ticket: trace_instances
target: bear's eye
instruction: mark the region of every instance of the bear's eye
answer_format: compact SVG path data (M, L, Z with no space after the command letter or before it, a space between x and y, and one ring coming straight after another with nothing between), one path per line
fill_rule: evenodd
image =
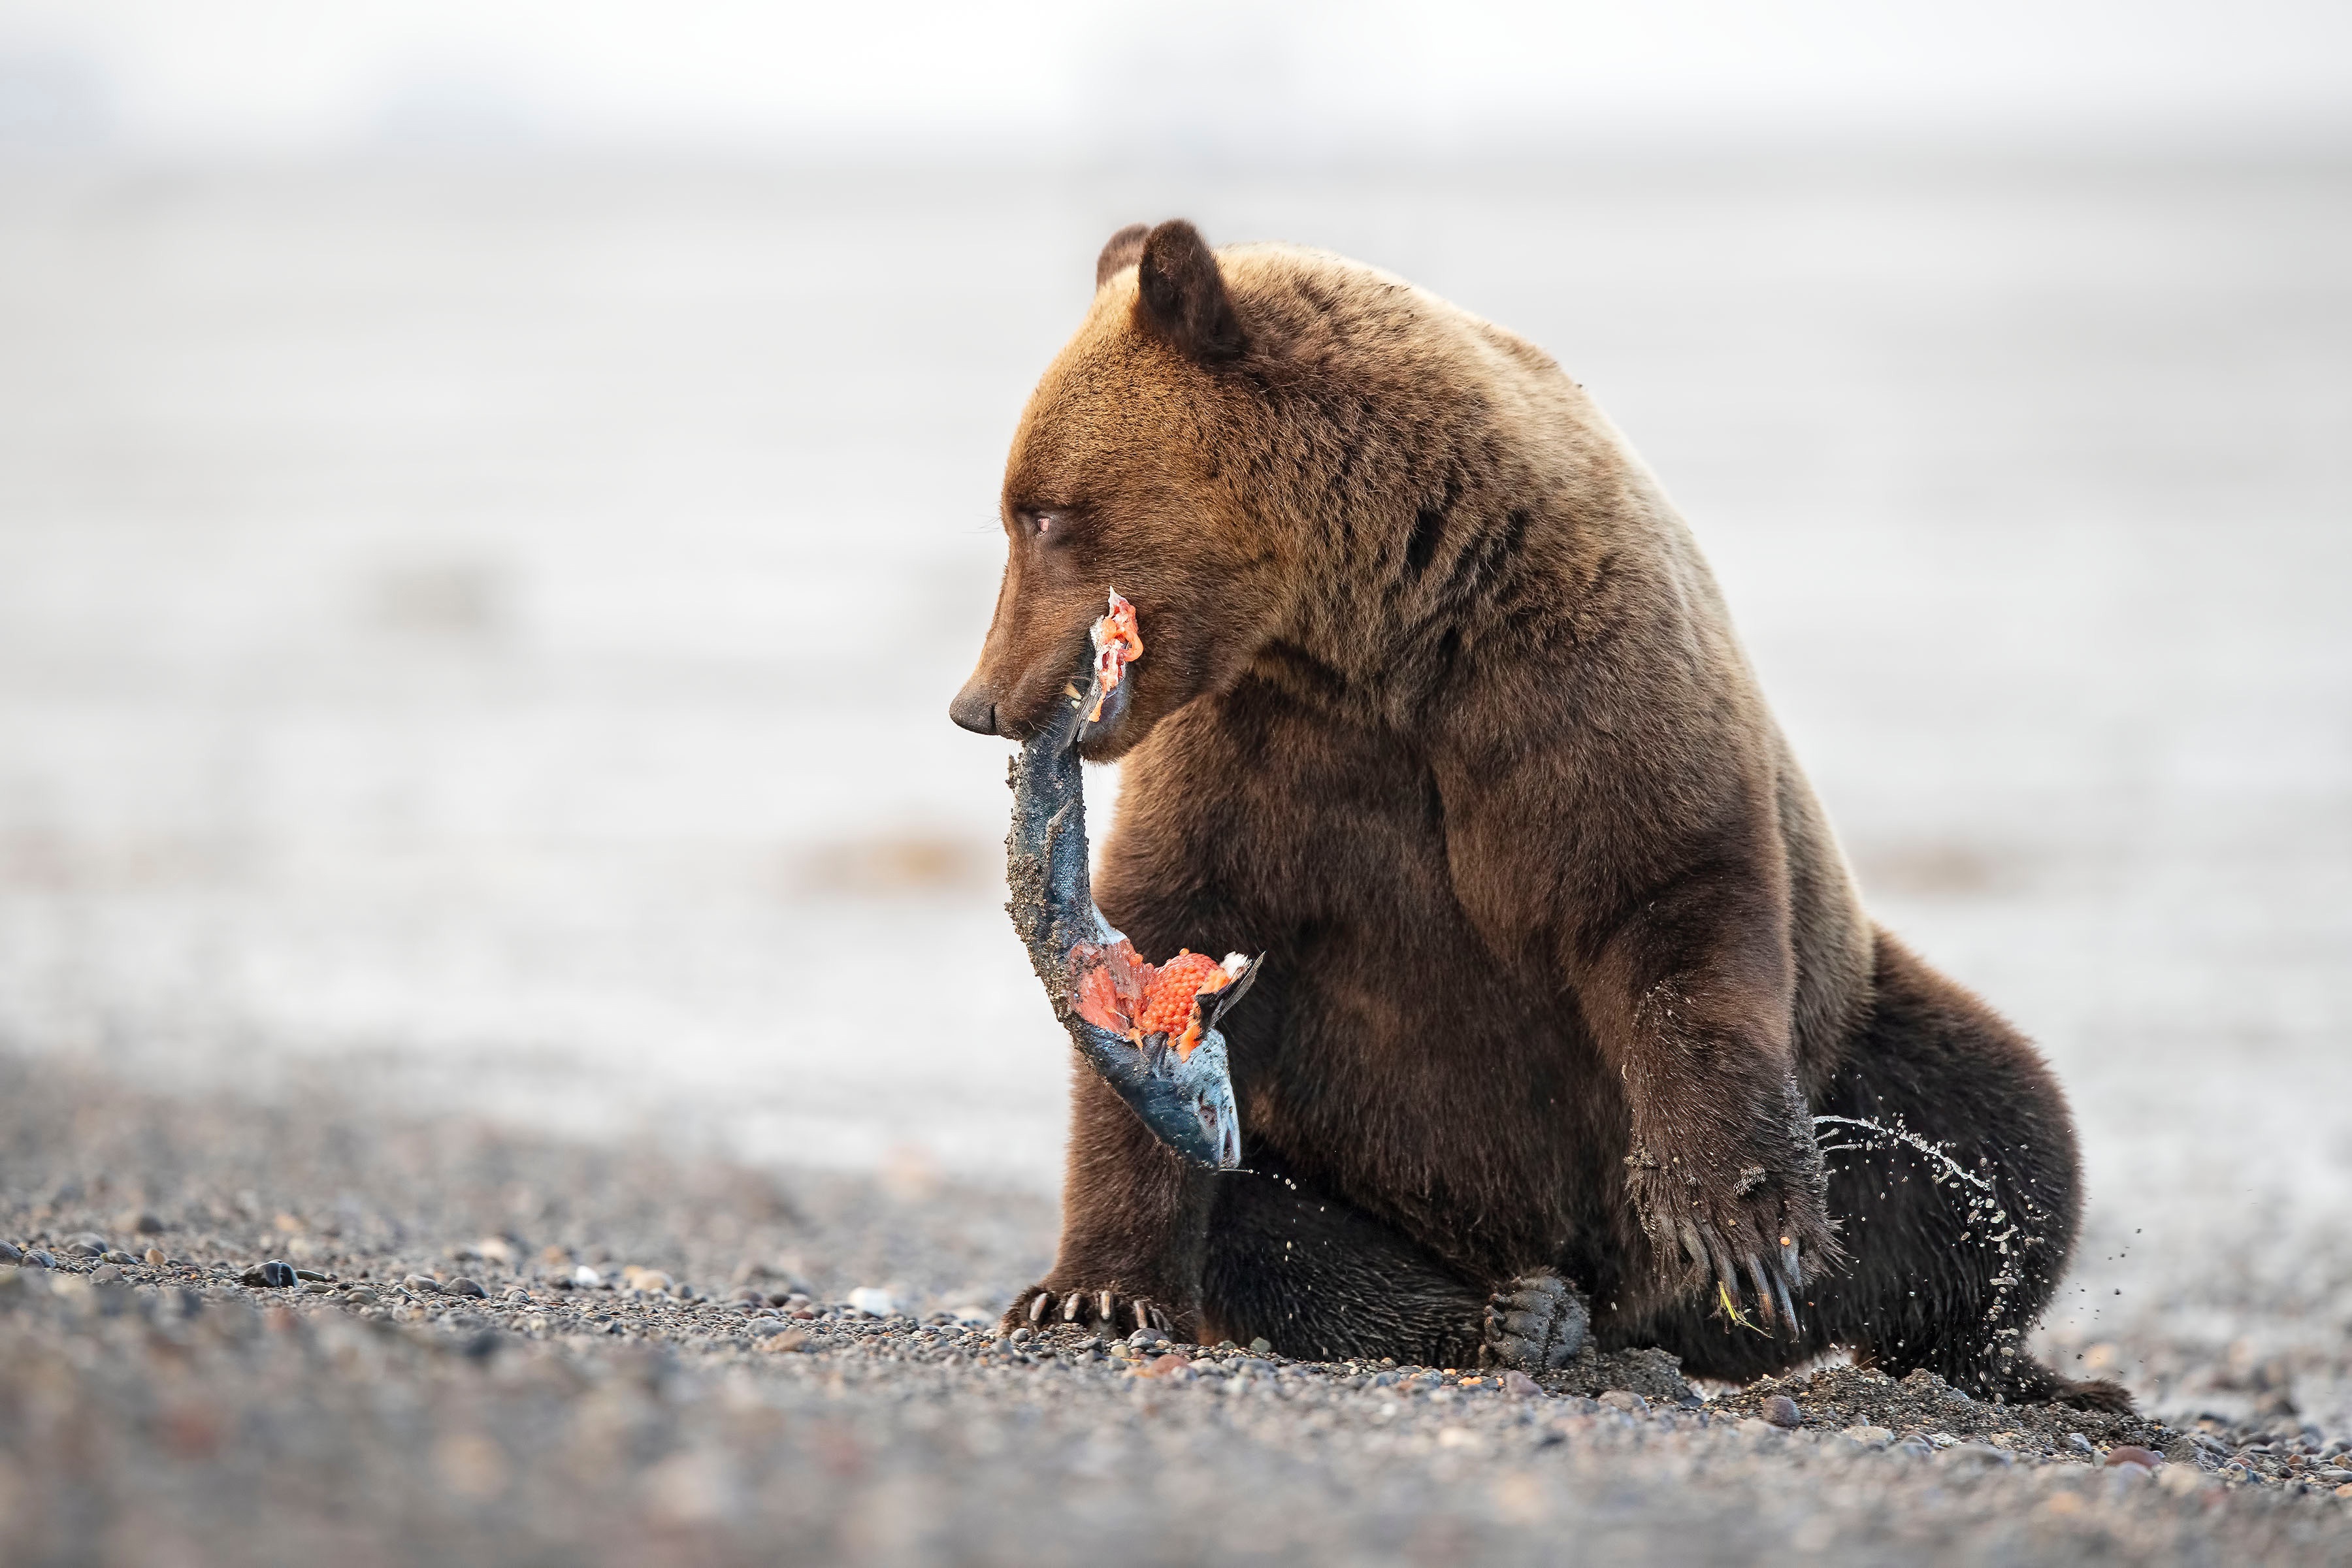
M1047 512L1033 513L1032 521L1033 531L1037 537L1044 538L1052 536L1057 519L1052 514Z

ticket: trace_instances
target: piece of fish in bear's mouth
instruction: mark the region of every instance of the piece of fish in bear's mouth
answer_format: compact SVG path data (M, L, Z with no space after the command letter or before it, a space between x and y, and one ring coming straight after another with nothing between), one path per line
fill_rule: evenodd
M1122 682L1126 665L1140 658L1144 650L1134 606L1113 588L1108 593L1108 612L1094 623L1089 633L1094 652L1095 701L1084 722L1090 724L1100 723L1112 694Z

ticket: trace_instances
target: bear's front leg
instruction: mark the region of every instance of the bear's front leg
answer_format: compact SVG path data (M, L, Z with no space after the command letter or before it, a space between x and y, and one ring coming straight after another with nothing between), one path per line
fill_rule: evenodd
M1733 1071L1706 1075L1714 1080L1637 1095L1627 1163L1627 1192L1661 1274L1680 1285L1714 1279L1719 1306L1737 1321L1743 1295L1750 1291L1766 1326L1793 1333L1801 1328L1795 1292L1841 1255L1825 1210L1826 1184L1808 1109L1792 1076L1758 1082L1761 1075Z
M1742 1299L1750 1296L1763 1327L1778 1334L1798 1332L1800 1287L1842 1257L1826 1209L1827 1184L1808 1106L1792 1071L1786 958L1772 952L1773 928L1720 919L1726 905L1736 914L1741 900L1707 889L1708 906L1662 898L1651 905L1656 919L1634 921L1612 942L1587 976L1582 999L1605 1056L1618 1070L1629 1105L1626 1193L1651 1248L1654 1277L1680 1289L1712 1278L1716 1302L1734 1321L1745 1321Z
M1072 1125L1064 1190L1062 1230L1055 1267L1044 1280L1017 1295L1000 1325L1004 1330L1076 1322L1121 1335L1147 1326L1185 1342L1197 1337L1210 1205L1216 1174L1179 1156L1150 1131L1097 1075L1081 1064L1073 1073Z

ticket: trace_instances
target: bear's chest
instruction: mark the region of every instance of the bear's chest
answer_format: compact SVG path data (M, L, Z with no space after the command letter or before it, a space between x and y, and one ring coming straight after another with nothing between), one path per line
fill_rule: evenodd
M1424 1232L1445 1232L1507 1212L1514 1235L1487 1239L1513 1250L1565 1229L1576 1200L1622 1152L1624 1115L1619 1085L1601 1073L1573 1003L1506 967L1470 920L1455 892L1442 803L1427 765L1379 736L1253 714L1241 722L1171 724L1135 759L1099 889L1107 913L1149 951L1265 951L1261 986L1225 1022L1246 1145L1272 1146L1297 1173Z

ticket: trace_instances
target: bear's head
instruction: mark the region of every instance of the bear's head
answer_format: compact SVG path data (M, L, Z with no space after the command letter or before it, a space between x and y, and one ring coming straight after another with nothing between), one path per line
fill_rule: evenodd
M1088 631L1113 589L1135 604L1147 654L1127 677L1136 684L1124 716L1084 747L1091 760L1111 760L1132 747L1161 717L1241 673L1272 619L1278 546L1244 502L1245 453L1261 448L1265 407L1250 377L1251 349L1218 262L1192 225L1179 220L1115 234L1097 260L1096 297L1085 323L1047 370L1026 407L1012 446L1000 506L1009 552L993 619L976 670L950 708L955 722L973 731L1024 739L1044 722L1066 683L1083 684L1090 656Z

